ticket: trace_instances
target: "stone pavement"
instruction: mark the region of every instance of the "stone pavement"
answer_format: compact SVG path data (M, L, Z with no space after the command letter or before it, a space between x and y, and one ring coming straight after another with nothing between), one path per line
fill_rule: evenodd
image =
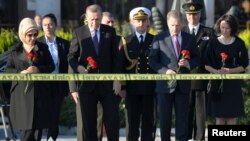
M77 141L76 136L76 134L72 131L68 131L66 132L68 133L64 133L67 131L63 131L65 129L60 128L60 132L61 132L57 140L58 141ZM0 141L6 141L3 127L4 126L0 125ZM120 136L119 141L126 141L125 133L124 129L120 129ZM13 141L12 136L12 135L9 129L8 130L8 136L10 139L10 141ZM159 132L159 128L157 131L158 133L156 134L158 134L155 141L160 141ZM20 141L19 137L19 133L17 132L16 131L17 137L17 140L15 141ZM47 136L43 135L42 141L46 141L46 137ZM107 139L105 136L102 141L107 141ZM174 138L175 137L172 137L172 141L175 141Z
M76 133L71 129L71 131L69 130L66 131L67 130L63 129L64 128L60 128L60 133L58 138L57 141L77 141L76 137ZM0 141L6 141L4 132L3 127L4 126L0 125ZM125 132L125 130L124 129L120 129L120 136L119 141L126 141ZM160 132L159 134L160 130L158 128L156 132L156 137L155 141L161 141L160 136ZM176 129L172 129L172 131L171 131L173 135L171 138L171 141L175 141L174 132L175 132L174 130ZM12 133L11 135L9 128L8 131L8 135L10 139L12 137ZM17 132L16 131L17 137L17 140L15 141L20 141L19 137L19 133ZM42 141L46 141L46 139L45 132L42 139ZM107 141L107 139L105 136L102 141ZM207 136L207 130L206 132L206 138ZM9 141L13 141L12 139ZM65 130L65 131L62 131L64 130ZM207 137L206 140L207 141Z

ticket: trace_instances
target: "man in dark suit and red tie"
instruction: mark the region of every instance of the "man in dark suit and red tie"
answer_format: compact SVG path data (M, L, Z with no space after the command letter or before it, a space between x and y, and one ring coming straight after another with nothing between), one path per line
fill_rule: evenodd
M68 57L69 64L74 72L83 73L121 73L123 65L123 57L120 53L120 49L117 42L116 37L115 29L109 26L101 24L102 16L102 8L98 5L94 4L87 7L86 10L86 19L88 24L80 27L76 29L73 33L73 37ZM69 82L71 95L76 103L80 100L80 105L82 114L84 133L84 141L97 141L97 102L100 101L103 107L103 113L104 123L107 135L109 141L119 141L119 102L120 96L118 95L121 89L121 85L119 81L84 81L79 84L77 89L76 82ZM94 61L94 67L88 67L92 62L88 62L87 58L91 58L93 64Z
M153 43L153 48L151 49L149 57L150 61L150 65L155 72L162 74L167 74L165 75L180 73L190 73L190 69L191 70L199 65L200 61L199 53L197 48L195 44L195 38L191 35L187 33L181 31L182 25L180 15L178 12L174 10L167 13L167 21L169 32L164 32L159 34L155 36ZM171 133L172 112L173 106L175 110L176 124L176 140L181 141L187 141L188 139L187 135L188 131L187 125L189 97L191 82L188 80L182 80L172 81L164 80L156 81L156 90L158 102L160 123L161 137L161 141L170 141Z
M205 58L205 54L208 44L210 40L214 36L215 36L212 28L206 27L200 23L201 14L203 6L200 0L188 0L187 2L182 5L182 6L185 11L188 24L183 27L183 31L187 32L191 34L195 37L196 45L198 48L200 52L201 56L201 62L199 66L192 70L190 71L193 73L208 73L205 69L205 64L204 66ZM206 97L207 85L208 81L206 80L194 80L192 81L191 82L191 89L189 103L188 129L188 138L191 139L203 141L205 138L205 132L206 110Z

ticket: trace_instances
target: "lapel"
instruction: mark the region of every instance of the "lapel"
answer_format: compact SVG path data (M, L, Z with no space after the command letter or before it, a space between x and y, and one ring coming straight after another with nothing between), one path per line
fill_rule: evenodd
M176 55L176 59L179 57L177 57L174 49L174 45L172 41L172 40L170 33L166 39L165 37L165 41L167 45L167 46L171 51L171 52L175 57Z
M133 39L132 39L132 43L134 46L131 46L134 47L134 50L136 51L137 56L139 56L139 52L141 47L143 47L144 45L140 46L140 44L139 41L135 33ZM144 43L143 44L144 44Z
M94 44L92 40L92 38L89 27L87 26L89 25L85 25L84 27L83 25L83 30L78 31L80 32L80 36L82 36L81 46L87 49L85 50L84 48L84 51L90 52L88 53L92 56L98 57L97 56L97 54L95 50ZM101 34L100 36L100 40L101 40ZM100 54L100 49L99 52ZM100 41L99 42L100 45Z
M18 64L18 68L22 70L27 68L28 66L29 68L29 61L27 57L26 58L26 53L23 48L22 45L23 44L19 44L16 48L17 48L15 52L16 52L16 59L13 61L17 62L15 63Z
M99 56L102 52L103 48L105 45L104 43L103 43L105 39L105 35L106 33L102 25L100 25L100 34L99 45L98 43L99 47ZM100 44L104 45L104 46L100 46Z
M23 48L21 49L19 49L21 50L16 52L17 54L16 53L18 60L22 61L27 62L28 65L28 61L29 61L27 57L26 58L26 54Z
M59 58L58 59L59 63L58 61L59 67L60 70L60 64L63 63L63 59L62 61L63 55L62 57L63 53L64 49L65 51L65 47L63 43L58 36L57 38L56 36L56 40L58 52L58 56Z
M64 45L61 41L59 37L56 36L56 44L58 51L58 62L59 68L60 70L60 65L62 61L62 57L63 59L62 55L64 47ZM46 42L46 39L44 35L42 39L41 37L41 42L47 45L48 48L49 51L49 47Z
M151 46L152 40L152 39L150 35L151 34L146 33L146 35L144 41L144 45L149 47L150 44Z
M198 42L201 38L204 32L203 29L202 25L201 24L196 35L195 40L196 38L196 43L198 43Z
M181 45L181 50L186 49L187 49L187 48L189 45L189 41L185 33L182 32L181 35L182 40ZM181 54L181 53L180 52L180 54Z

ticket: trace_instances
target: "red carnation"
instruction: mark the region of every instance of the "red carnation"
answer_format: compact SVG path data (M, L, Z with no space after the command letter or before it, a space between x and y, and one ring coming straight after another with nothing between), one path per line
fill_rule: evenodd
M181 51L182 57L182 59L190 59L190 52L189 51L184 49L184 50Z
M29 61L29 65L32 66L34 62L35 62L39 59L38 58L37 54L30 52L28 53L26 53L26 57L27 57Z
M227 55L225 52L221 52L223 53L220 53L220 55L222 59L221 58L222 63L222 67L226 66L225 65L225 62L228 57L228 53Z
M97 68L97 64L95 60L90 56L88 57L86 58L88 59L86 59L88 63L87 68L88 72L90 69L96 69Z

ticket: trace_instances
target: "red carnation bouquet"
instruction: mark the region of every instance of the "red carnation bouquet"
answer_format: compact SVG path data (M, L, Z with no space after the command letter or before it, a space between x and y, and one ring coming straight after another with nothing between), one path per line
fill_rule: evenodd
M25 56L28 58L29 62L29 66L33 66L34 65L34 61L35 63L38 59L38 55L35 53L31 51L31 52L26 53ZM31 84L34 82L29 81L28 80L24 91L24 95L27 95L25 94L29 93L29 92L31 88Z
M97 68L97 64L95 60L90 56L88 57L86 58L88 59L86 59L88 63L87 68L85 68L89 71L91 69L96 69Z
M225 61L227 60L228 56L229 55L224 52L221 52L220 55L221 57L222 67L225 67L226 65ZM222 93L223 92L223 88L224 82L222 78L219 88L219 92Z

